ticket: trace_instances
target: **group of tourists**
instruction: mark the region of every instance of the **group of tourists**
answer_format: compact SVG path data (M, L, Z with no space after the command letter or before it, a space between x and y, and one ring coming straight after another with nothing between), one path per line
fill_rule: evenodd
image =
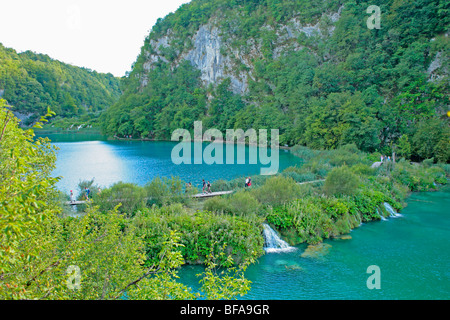
M205 182L204 178L202 181L202 193L213 193L211 191L211 185L210 181ZM206 192L205 191L206 189Z
M84 192L84 197L86 201L89 201L89 196L91 191L90 190L88 187L85 187ZM70 190L70 202L73 203L75 202L73 190ZM98 194L102 193L101 192L101 190L99 187L98 189Z
M245 181L245 187L251 187L251 178L249 177L247 177Z
M389 156L381 155L381 160L382 164L384 162L389 162L391 161L391 157Z
M84 195L87 202L89 199L90 189L86 187L84 191ZM73 191L74 190L70 190L70 202L73 203L75 202Z

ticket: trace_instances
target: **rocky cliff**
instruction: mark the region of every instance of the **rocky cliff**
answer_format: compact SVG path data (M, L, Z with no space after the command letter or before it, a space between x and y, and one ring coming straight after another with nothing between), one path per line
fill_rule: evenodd
M191 130L194 121L203 120L203 129L216 128L222 131L229 128L279 129L281 144L300 144L319 149L332 148L351 143L366 151L390 149L396 143L409 144L420 157L436 155L436 150L420 149L419 135L440 123L435 143L441 146L448 145L447 135L448 119L443 111L448 110L448 54L450 47L448 38L449 10L445 0L380 0L378 4L381 15L380 28L369 28L367 21L372 15L366 11L373 3L368 1L336 0L193 0L157 23L145 40L138 58L124 83L124 93L119 102L106 112L103 124L105 132L112 135L132 135L145 138L170 139L173 131L179 128ZM443 159L448 157L444 146L439 152Z
M233 46L236 37L224 37L217 17L212 17L206 24L202 24L189 40L193 45L176 53L176 57L171 65L173 69L183 60L187 60L201 72L201 79L204 85L216 84L226 78L230 78L232 91L237 94L244 94L248 92L248 79L253 78L253 60L263 58L261 39L248 39L244 46L238 47ZM277 59L286 52L296 51L305 47L299 44L298 39L302 34L309 38L316 37L327 38L331 36L335 28L335 24L339 19L343 6L340 6L336 12L325 12L314 23L304 24L296 17L291 19L284 24L279 24L274 27L269 25L264 25L260 28L275 33L275 40L272 44L273 48L271 54L273 59ZM170 48L172 43L176 41L174 33L169 29L166 34L149 42L149 46L143 50L144 61L143 66L143 72L139 75L141 88L148 84L148 72L154 69L158 62L169 63L164 49ZM243 68L245 71L238 70Z

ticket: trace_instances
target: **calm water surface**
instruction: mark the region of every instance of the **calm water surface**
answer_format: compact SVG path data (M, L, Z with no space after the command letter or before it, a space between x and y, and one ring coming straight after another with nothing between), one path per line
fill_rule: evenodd
M213 181L220 179L230 180L235 178L259 174L261 168L268 168L271 164L249 164L249 153L259 152L256 147L239 146L245 150L245 164L237 164L237 157L238 153L235 145L235 159L234 164L227 164L221 165L217 164L209 165L205 164L179 165L174 164L171 159L172 150L178 143L172 142L127 141L111 141L101 140L102 136L96 135L87 135L83 136L66 134L57 134L53 135L47 135L58 149L56 168L52 175L62 177L57 186L61 191L68 193L72 190L77 190L77 186L80 181L94 179L96 185L108 187L117 182L129 182L143 185L158 176L163 177L179 176L184 182L190 182L195 186L200 187L202 179ZM285 150L279 150L279 167L280 171L290 166L301 165L301 160ZM194 159L194 152L192 148L192 159Z

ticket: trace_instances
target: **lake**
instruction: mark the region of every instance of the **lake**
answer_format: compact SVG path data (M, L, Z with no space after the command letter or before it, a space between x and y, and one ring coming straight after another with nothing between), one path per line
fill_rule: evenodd
M312 299L316 300L329 299L450 299L450 252L449 248L450 222L450 186L439 192L413 193L408 200L408 205L399 216L382 221L363 224L351 232L351 239L341 240L326 240L324 253L317 257L304 257L306 245L297 246L295 251L282 253L269 253L259 258L257 263L249 267L246 275L252 282L252 290L243 299L284 300ZM88 141L79 141L79 136L59 135L50 137L59 149L54 176L64 176L57 186L64 192L75 189L80 180L95 179L95 183L106 187L118 181L131 182L143 185L157 176L176 176L197 186L203 178L207 180L226 179L258 174L262 164L250 165L175 165L171 160L171 150L177 144L168 142L106 141L97 136L85 137ZM195 275L203 270L201 266L184 266L181 271L181 280L198 290L198 280ZM367 273L368 266L379 266L381 289L368 289L366 282L371 274ZM284 150L280 150L280 170L292 165L301 165L301 161ZM249 153L251 148L245 147Z
M304 256L307 245L297 246L295 251L282 253L267 253L247 270L246 277L252 281L251 291L242 299L261 300L408 300L450 299L450 253L449 246L450 224L450 185L439 192L413 193L408 200L408 205L399 216L382 221L366 223L350 232L351 239L343 240L325 240L325 250L316 257ZM187 266L182 269L181 278L188 285L198 291L198 280L195 275L202 272L202 266ZM367 273L368 266L379 266L380 289L369 289L366 282L373 273Z
M201 188L202 179L212 182L219 179L230 180L236 178L260 174L261 168L267 168L271 165L261 163L257 157L258 162L250 165L250 154L258 156L259 148L249 146L234 146L234 164L228 164L224 156L224 164L197 164L182 164L178 165L173 162L171 157L172 149L177 146L177 142L141 141L108 141L101 135L50 134L46 135L58 149L56 167L52 175L56 177L62 177L57 185L58 189L67 194L73 189L76 197L77 186L80 181L94 179L95 184L106 188L119 181L144 185L158 176L163 177L179 176L184 182L190 182L195 186ZM289 151L279 149L279 172L290 166L303 164L300 159L292 155ZM238 148L245 152L244 159L240 158L244 164L238 164ZM195 158L194 151L192 151L192 163ZM263 149L271 157L270 150ZM208 144L203 144L204 151ZM223 149L224 155L226 148L225 143Z

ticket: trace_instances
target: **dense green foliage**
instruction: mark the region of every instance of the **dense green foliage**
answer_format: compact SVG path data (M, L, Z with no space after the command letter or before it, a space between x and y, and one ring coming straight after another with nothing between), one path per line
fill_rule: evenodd
M25 124L30 124L44 114L49 106L60 117L74 117L86 114L92 114L104 110L115 102L121 93L119 86L119 79L110 74L103 74L83 68L72 66L52 59L48 56L27 51L20 54L0 44L0 88L1 96L13 107L12 111L31 116Z
M259 183L248 189L231 182L218 181L218 189L229 187L238 191L234 194L221 198L213 198L205 201L204 206L207 210L221 214L237 215L241 217L258 215L262 217L277 230L292 244L307 243L316 244L326 239L346 234L364 222L378 220L389 215L383 203L388 203L399 212L404 206L408 192L434 190L441 184L446 184L450 173L449 165L433 165L432 158L420 164L415 164L402 160L395 162L386 162L377 168L371 168L372 163L379 160L379 153L370 154L362 152L354 145L345 145L333 150L317 151L299 146L293 147L292 152L306 160L302 167L289 167L278 175L261 179L254 177ZM297 184L305 181L314 183Z
M0 45L0 95L8 101L0 100L0 299L122 299L189 299L202 297L177 281L179 267L185 263L203 263L207 267L201 278L203 298L228 299L247 293L250 283L243 277L245 268L263 253L262 223L266 221L280 232L291 244L314 243L347 233L362 222L377 220L388 214L383 204L388 203L397 210L402 209L408 192L434 190L450 176L449 158L448 77L445 73L431 81L426 69L440 55L440 63L448 68L449 38L444 35L449 25L448 3L442 0L381 0L382 29L373 31L366 27L366 8L373 3L365 1L223 0L193 0L157 23L146 40L132 71L124 81L124 95L101 116L103 130L110 135L168 139L177 127L192 130L193 121L203 120L204 129L251 128L279 128L282 144L297 145L291 151L306 162L300 167L292 167L275 176L254 176L251 187L244 188L242 179L214 181L212 191L234 190L233 195L197 202L190 198L195 189L186 191L184 182L177 178L157 178L143 186L120 182L102 191L91 180L80 183L80 199L86 186L91 189L90 200L77 217L64 216L55 186L58 179L49 177L56 161L55 150L46 139L34 140L33 130L23 131L10 110L33 115L28 122L33 122L52 108L62 118L54 122L66 127L70 117L89 120L115 102L120 93L117 78L63 64L46 56L27 52L19 54ZM205 88L198 70L179 57L193 46L191 39L200 26L210 22L217 25L228 48L236 49L252 61L252 67L237 62L235 73L252 71L246 95L232 93L230 78ZM274 55L277 34L293 19L304 25L318 23L323 31L334 27L333 32L291 39L284 54ZM161 49L164 59L148 68L144 66L148 54L155 53L151 44L171 31L171 45ZM403 159L372 168L371 164L393 151L405 159L426 160L419 164ZM80 288L71 289L71 279L70 266L77 266L81 272ZM337 12L342 5L339 20L333 23L324 13ZM252 44L259 43L260 54L252 56ZM217 267L228 267L220 275Z
M319 152L305 149L304 147L293 149L298 153L308 157L308 162L300 168L289 170L301 173L315 171L322 172L326 178L324 186L316 185L310 186L308 190L303 190L303 195L297 199L292 199L283 205L270 208L267 214L267 221L277 228L293 244L305 242L312 243L317 243L325 239L348 233L362 222L376 220L388 215L383 203L389 203L395 210L401 210L405 204L407 193L413 191L424 191L435 190L439 184L446 184L449 175L444 166L431 165L433 161L425 161L421 164L412 164L404 160L394 163L384 163L380 168L372 168L367 164L378 155L362 153L352 146L344 146L335 150Z
M369 17L365 10L374 3L367 1L315 1L271 0L257 1L193 0L157 23L146 40L132 71L124 81L124 94L118 103L107 112L103 122L105 132L112 135L132 135L136 137L168 139L175 128L192 129L194 120L203 120L204 130L212 127L222 130L226 128L278 128L281 134L280 143L292 145L299 144L315 149L333 149L345 144L354 143L360 150L388 154L397 150L403 156L421 160L434 157L435 161L448 162L450 152L450 138L449 119L446 115L448 102L448 74L431 75L427 73L430 63L438 58L443 70L448 69L449 39L444 35L449 25L449 4L441 0L385 0L377 2L382 14L381 29L370 30L365 23ZM192 38L201 25L209 23L218 27L224 44L221 53L226 56L233 55L234 48L252 64L244 65L237 59L232 71L237 74L251 70L247 92L243 95L233 94L228 78L209 87L202 86L199 71L179 57L193 47ZM322 34L307 36L303 33L280 44L276 39L287 33L283 28L290 25L295 21L305 25L318 25ZM170 40L169 47L160 47L163 60L152 64L150 71L144 68L148 55L155 54L156 48L151 44L169 34ZM340 9L340 18L333 23L327 15ZM281 55L272 54L282 44L285 50ZM433 137L431 143L423 143L429 135ZM254 54L256 47L261 52Z
M115 208L100 210L98 206L88 206L79 217L64 216L55 185L58 179L49 177L56 161L55 150L47 139L35 139L32 129L25 131L19 127L19 122L6 105L6 100L0 100L0 299L98 299L102 300L119 299L231 299L249 292L250 283L244 276L245 271L260 249L262 239L256 219L233 220L229 217L214 217L207 213L199 213L194 216L187 214L181 206L145 211L132 220L130 211L140 206L135 202L124 202L130 214L124 214ZM205 272L200 275L201 292L195 292L178 281L178 269L185 262L183 255L191 259L201 255L206 266ZM126 184L118 184L109 190L92 193L99 199L105 194L117 197L130 197L138 189ZM93 181L88 181L79 186L93 187ZM217 269L218 264L229 268L223 272ZM233 256L239 259L239 265L234 266ZM236 230L238 237L234 237L228 230ZM176 227L185 231L182 236L177 232ZM250 239L249 234L258 236ZM185 233L190 227L191 233Z
M150 262L154 261L162 245L161 241L173 230L178 230L180 235L180 242L183 246L180 251L186 263L205 263L211 251L218 258L223 246L226 254L221 259L217 259L217 263L222 266L226 265L227 260L230 255L237 264L256 256L261 256L263 241L261 223L263 219L249 214L244 217L234 217L230 215L218 215L205 211L199 211L191 213L180 205L172 205L159 208L144 209L135 216L133 222L139 229L146 245L146 252Z

